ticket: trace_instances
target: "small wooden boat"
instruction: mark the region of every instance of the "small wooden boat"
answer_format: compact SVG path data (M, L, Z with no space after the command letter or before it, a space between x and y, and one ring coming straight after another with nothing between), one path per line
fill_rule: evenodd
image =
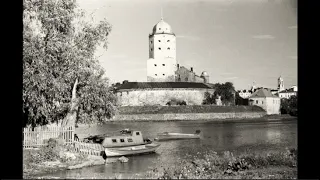
M159 133L157 134L157 138L154 139L157 141L171 140L186 139L200 139L200 133L201 131L199 130L195 130L197 131L193 134L177 133L168 133L170 132Z
M120 131L120 134L111 136L106 136L102 142L102 145L105 150L103 154L104 158L111 157L124 156L141 154L146 153L153 153L160 145L161 144L154 143L149 139L144 139L142 135L141 131L132 131L128 129L127 129Z

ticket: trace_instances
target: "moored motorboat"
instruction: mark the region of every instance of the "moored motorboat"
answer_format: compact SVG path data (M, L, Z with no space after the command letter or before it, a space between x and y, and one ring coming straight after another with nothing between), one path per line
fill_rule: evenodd
M153 153L160 145L161 144L154 143L149 139L144 139L142 135L141 131L132 131L128 129L127 129L120 131L120 134L111 136L106 136L102 142L102 146L103 146L105 150L103 154L104 158L111 157L124 156L141 154L146 153Z
M200 139L200 133L201 131L199 130L195 130L197 131L193 134L179 133L172 133L168 132L160 133L157 134L157 138L154 139L157 141L171 140L184 139Z

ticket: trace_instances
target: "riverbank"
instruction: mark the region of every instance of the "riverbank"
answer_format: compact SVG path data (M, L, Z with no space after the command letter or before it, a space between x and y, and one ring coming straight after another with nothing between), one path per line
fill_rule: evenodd
M105 121L110 122L117 122L122 121L126 122L133 121L151 121L155 122L160 121L236 121L242 119L250 119L254 120L256 119L265 118L269 120L277 120L280 118L298 118L288 115L267 115L265 111L261 107L255 106L228 106L196 105L191 106L127 106L119 107L119 113L112 118Z
M23 179L31 179L42 174L55 172L60 171L73 169L77 169L85 167L97 165L101 165L105 164L105 160L100 156L85 155L74 152L71 147L66 145L62 145L57 143L53 146L51 145L42 147L35 149L23 149Z
M184 160L174 167L169 167L164 164L162 169L154 169L144 174L132 176L133 179L140 178L163 179L297 179L297 150L294 148L288 148L280 151L266 151L258 154L249 152L238 154L227 151L220 154L213 151L208 152L194 157L190 157L190 160Z
M266 115L265 113L261 112L253 112L249 113L199 113L177 114L135 114L117 115L113 118L105 121L108 122L120 122L118 121L125 122L148 122L175 121L205 121L226 122L249 121L257 121L264 120L273 121L288 119L297 119L297 117L288 115L287 114L283 115ZM85 124L82 124L78 126L85 126Z
M164 163L162 164L161 168L151 168L151 170L144 173L131 175L115 174L93 174L84 178L92 179L123 179L121 178L130 179L297 179L297 150L294 148L287 148L287 149L268 151L264 151L259 153L251 152L247 152L241 153L225 151L226 152L218 153L213 151L209 151L205 153L200 153L195 156L188 155L190 156L182 160L174 166ZM38 178L49 179L58 177L48 176L37 176ZM72 178L83 178L78 176Z

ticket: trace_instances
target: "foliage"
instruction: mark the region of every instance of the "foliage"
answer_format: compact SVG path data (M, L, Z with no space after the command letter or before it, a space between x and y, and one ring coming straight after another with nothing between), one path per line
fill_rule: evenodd
M238 92L235 94L235 104L238 105L249 105L249 100L247 99L245 99L241 97L240 96Z
M234 83L228 82L220 84L221 83L218 83L214 84L215 93L211 94L207 92L206 91L205 98L202 104L216 104L215 100L219 97L217 96L221 96L221 100L224 105L229 105L234 104L235 99L234 94L236 92L234 87L233 84Z
M185 158L191 160L183 160L179 162L177 166L169 168L164 168L159 170L155 169L145 176L154 178L163 179L205 179L228 178L236 177L241 178L253 176L261 176L258 174L254 174L251 172L259 172L259 169L274 167L287 167L289 168L296 167L297 160L296 153L297 155L296 149L288 149L288 150L258 155L251 153L243 153L237 156L236 156L231 152L227 151L219 155L217 152L211 151L193 157Z
M23 5L23 104L24 124L38 125L42 125L63 119L70 110L71 95L73 86L76 80L80 81L76 90L79 99L78 118L79 121L91 122L95 120L101 121L105 117L111 117L114 111L114 105L115 98L108 89L108 79L103 77L104 71L95 57L94 53L97 47L101 45L107 50L107 38L111 30L111 25L105 20L95 24L86 20L84 12L77 8L75 1L71 0L50 0L46 1L36 0L24 0Z
M202 103L204 105L216 104L217 95L215 94L210 94L209 92L205 92L205 96L204 94L205 97Z
M169 106L174 105L187 105L185 101L184 100L172 99L165 104Z
M281 111L281 114L286 114L295 115L295 116L297 115L297 111L298 107L297 100L298 99L297 96L292 96L288 99L284 98L281 99L281 103L280 107Z

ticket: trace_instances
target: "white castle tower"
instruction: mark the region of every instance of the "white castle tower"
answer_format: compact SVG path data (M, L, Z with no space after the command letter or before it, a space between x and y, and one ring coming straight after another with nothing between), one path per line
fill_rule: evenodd
M149 36L149 58L147 61L147 82L175 82L175 71L177 70L176 51L176 36L172 31L171 26L162 19L153 27L153 31Z
M280 76L278 79L278 90L279 92L285 90L284 86L284 82L282 77Z

